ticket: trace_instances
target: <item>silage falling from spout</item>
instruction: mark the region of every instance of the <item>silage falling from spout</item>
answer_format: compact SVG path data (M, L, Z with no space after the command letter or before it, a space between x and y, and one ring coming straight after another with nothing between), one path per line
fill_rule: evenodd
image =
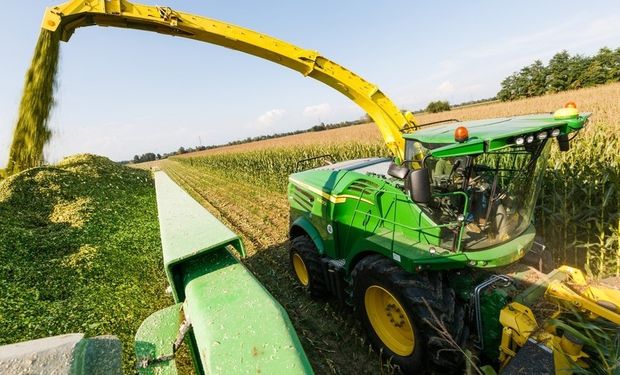
M60 44L59 33L42 29L38 40L31 65L26 75L24 88L19 108L18 117L13 136L6 173L10 175L43 164L44 160L44 148L51 138L52 133L48 126L48 122L54 103L54 94L56 86L56 76L58 65Z

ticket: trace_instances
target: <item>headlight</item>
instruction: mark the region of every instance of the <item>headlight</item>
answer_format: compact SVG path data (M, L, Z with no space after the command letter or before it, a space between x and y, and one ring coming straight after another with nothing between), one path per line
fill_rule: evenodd
M532 135L528 135L526 138L526 142L528 143L532 143L534 140L534 136Z
M551 130L551 137L556 137L560 135L560 129L556 129L558 128Z
M541 132L537 134L537 138L538 140L542 140L546 139L548 135L546 131L542 131L544 132Z
M519 137L515 139L515 144L521 146L519 145L523 145L525 141L523 137Z

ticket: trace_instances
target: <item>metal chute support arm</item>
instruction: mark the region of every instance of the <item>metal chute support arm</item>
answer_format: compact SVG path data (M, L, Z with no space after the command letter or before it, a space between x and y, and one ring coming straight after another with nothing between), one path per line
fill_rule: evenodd
M394 157L404 161L404 140L400 131L417 128L415 118L408 112L406 117L393 102L374 85L349 70L322 56L318 52L304 49L261 33L224 22L195 15L176 11L169 8L134 4L124 0L75 0L47 9L43 21L42 27L47 30L60 32L62 41L68 41L75 30L80 27L96 25L145 30L193 39L244 52L282 65L318 80L344 94L368 113L379 129L388 148Z

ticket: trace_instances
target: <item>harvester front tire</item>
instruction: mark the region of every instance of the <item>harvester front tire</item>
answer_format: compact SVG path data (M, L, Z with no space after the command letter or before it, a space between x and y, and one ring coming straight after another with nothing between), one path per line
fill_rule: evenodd
M306 235L302 235L292 239L290 249L290 263L293 275L300 285L309 293L311 297L320 298L327 295L327 288L322 273L320 256L316 247L310 237Z
M441 273L429 273L411 274L389 259L379 255L374 255L362 259L356 266L352 273L354 306L375 350L385 358L398 365L404 374L425 373L430 368L440 367L445 374L462 366L463 357L438 331L437 318L456 343L460 344L465 334L465 309L455 301L454 291L444 285ZM372 307L373 301L384 304L383 308ZM405 328L409 325L412 330L410 335ZM427 306L432 309L432 314Z

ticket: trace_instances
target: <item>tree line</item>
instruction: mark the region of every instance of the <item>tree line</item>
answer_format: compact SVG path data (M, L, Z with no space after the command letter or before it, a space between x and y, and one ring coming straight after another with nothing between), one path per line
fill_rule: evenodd
M315 132L367 123L372 121L367 114L358 120L326 124L322 122L307 129L272 134L270 135L263 135L252 137L248 137L244 139L232 141L224 144L215 145L190 147L186 148L181 145L178 150L162 154L149 152L141 155L135 155L131 161L123 161L122 164L131 163L138 163L165 159L171 156L179 155L192 152L213 149L228 146L260 141L263 140L311 132Z
M604 47L599 50L595 56L571 55L565 50L556 54L550 59L548 64L544 65L542 61L538 60L505 78L501 83L501 88L497 95L498 100L506 101L542 95L572 89L578 89L608 83L620 81L620 47L614 50Z

